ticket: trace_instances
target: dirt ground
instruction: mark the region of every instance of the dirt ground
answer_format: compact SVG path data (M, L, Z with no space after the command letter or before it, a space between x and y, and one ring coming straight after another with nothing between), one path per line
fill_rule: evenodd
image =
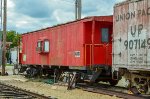
M113 96L104 95L100 94L94 93L83 91L80 89L76 89L68 91L67 89L68 88L64 86L52 85L41 82L34 82L25 78L24 76L18 75L12 75L12 73L13 72L9 72L11 75L7 76L0 76L0 82L1 82L11 85L16 86L20 88L32 91L37 93L47 95L45 96L50 96L60 99L119 99L121 98L117 98L115 95ZM5 70L13 70L10 67Z

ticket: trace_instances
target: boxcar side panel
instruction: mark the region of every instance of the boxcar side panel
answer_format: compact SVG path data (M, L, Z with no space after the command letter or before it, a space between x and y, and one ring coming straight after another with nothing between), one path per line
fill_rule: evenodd
M130 69L150 69L150 63L149 54L150 48L149 37L150 39L149 26L150 5L150 1L148 0L139 0L135 1L129 1L122 3L119 4L114 7L114 31L113 54L114 54L113 61L113 67L116 68L125 68L123 67Z

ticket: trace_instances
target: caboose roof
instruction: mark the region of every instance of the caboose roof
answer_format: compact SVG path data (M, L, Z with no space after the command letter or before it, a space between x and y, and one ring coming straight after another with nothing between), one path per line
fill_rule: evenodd
M52 28L57 27L64 25L68 25L72 23L79 22L86 22L95 20L96 21L100 21L113 22L113 16L111 15L107 16L96 16L86 17L82 19L69 22L61 24L56 25L49 27L37 30L25 33L21 34L23 35L31 33L33 33L44 30Z

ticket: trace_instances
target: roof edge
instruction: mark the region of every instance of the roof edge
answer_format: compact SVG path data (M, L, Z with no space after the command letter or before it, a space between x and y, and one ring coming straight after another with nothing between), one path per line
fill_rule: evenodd
M117 7L125 4L137 2L142 1L144 0L127 0L119 3L117 3L113 6L116 7Z
M21 35L23 35L36 32L44 30L51 28L52 28L64 25L76 22L83 21L90 21L88 20L92 21L94 19L102 17L112 17L114 15L109 15L105 16L89 16L81 19L68 22L60 24L59 24L52 26L41 29L29 32L24 33Z

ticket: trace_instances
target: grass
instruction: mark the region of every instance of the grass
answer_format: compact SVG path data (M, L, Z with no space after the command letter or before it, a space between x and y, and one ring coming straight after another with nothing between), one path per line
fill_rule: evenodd
M6 64L6 66L13 66L13 64Z

